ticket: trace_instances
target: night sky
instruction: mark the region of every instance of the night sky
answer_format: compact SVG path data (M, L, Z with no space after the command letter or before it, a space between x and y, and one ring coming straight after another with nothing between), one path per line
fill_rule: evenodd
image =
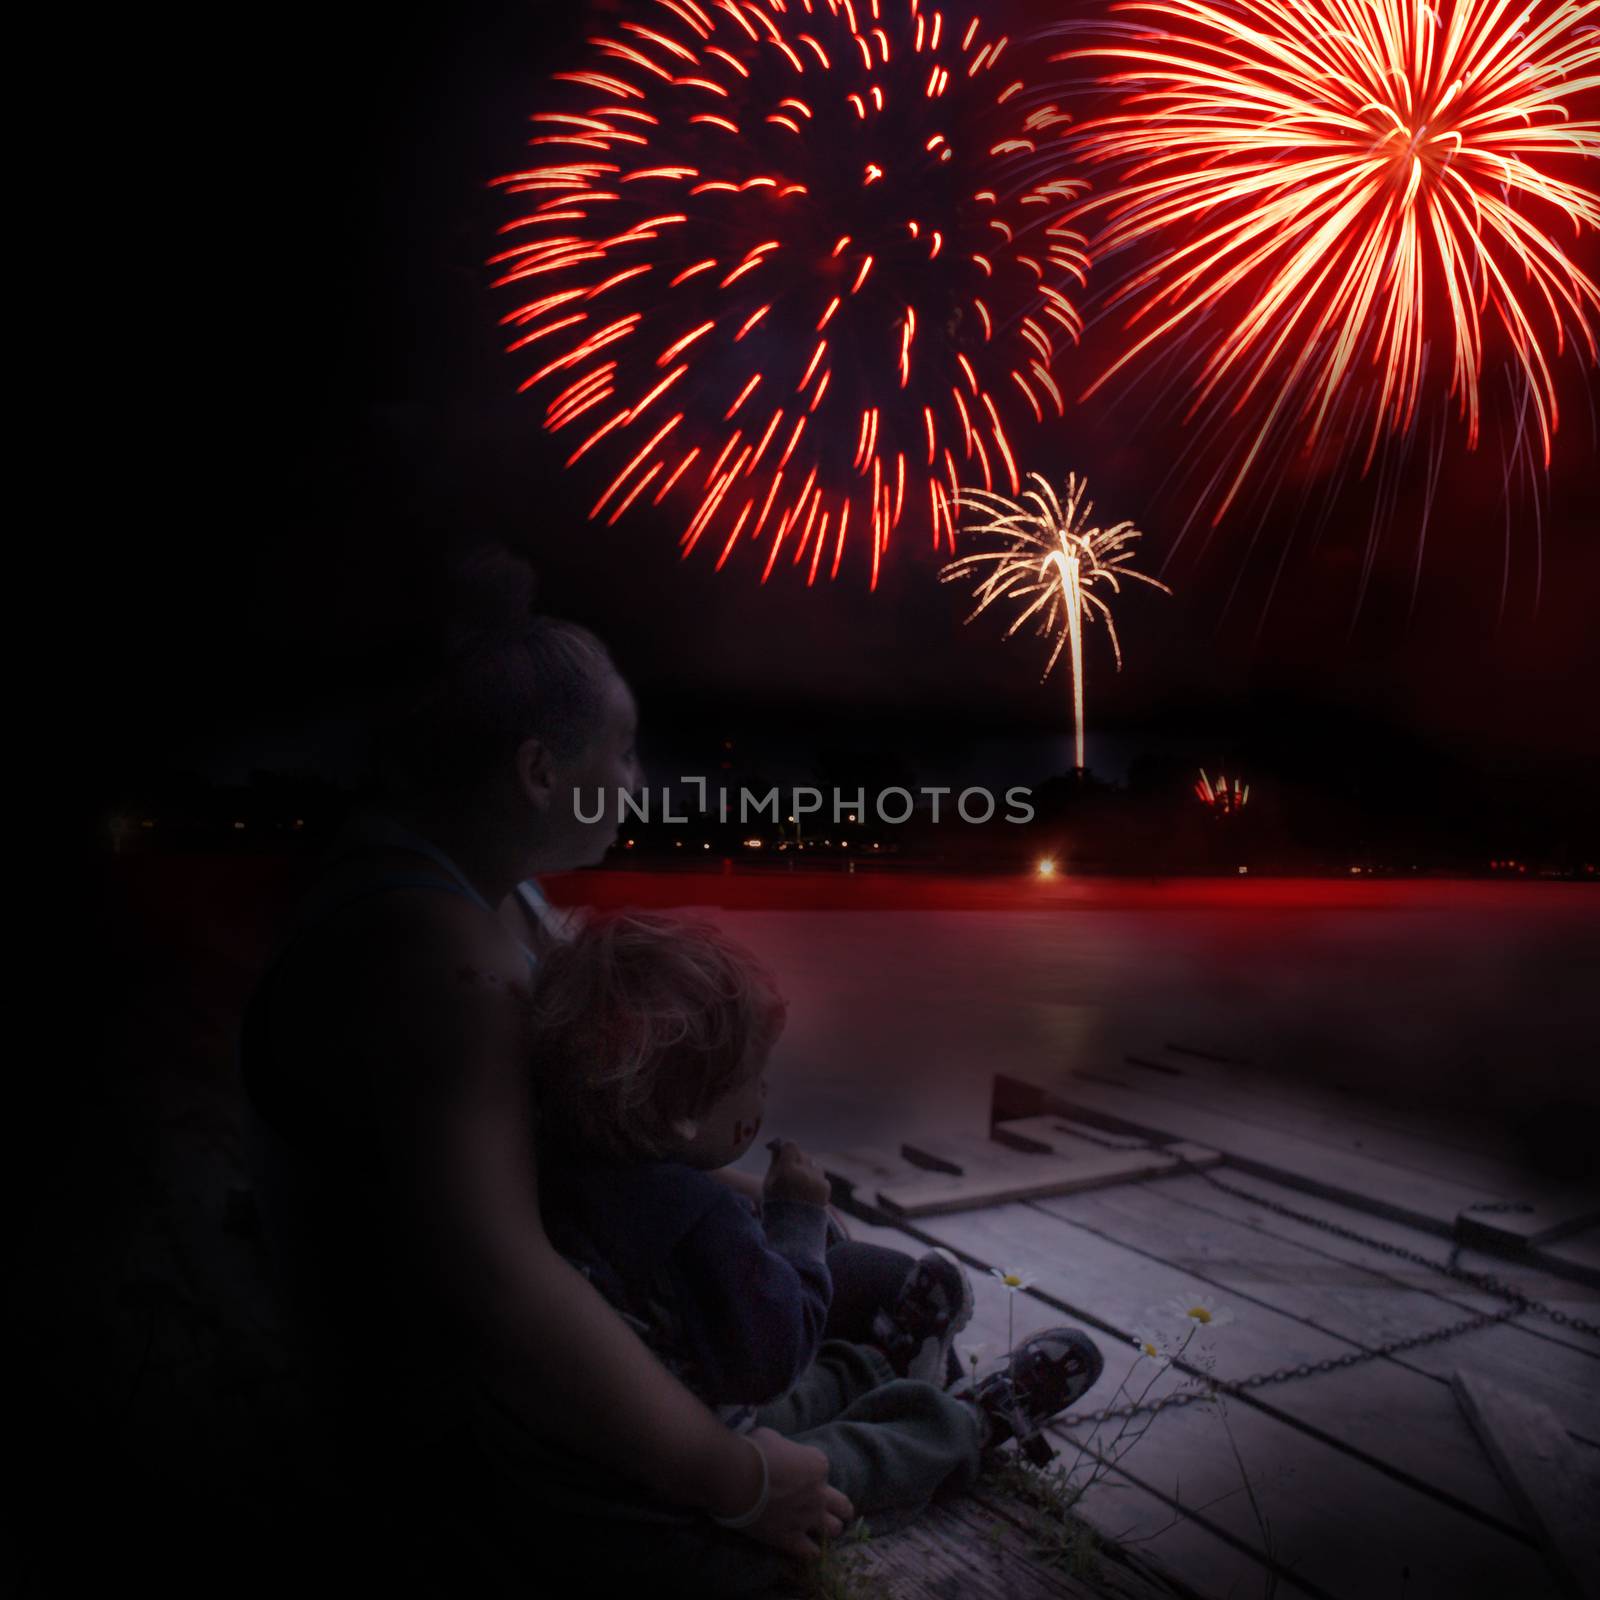
M544 74L573 59L580 9L519 3L274 10L258 35L218 44L216 66L146 104L132 332L119 359L161 385L147 412L137 390L103 407L129 457L117 481L140 514L109 530L96 634L118 674L101 741L105 798L145 769L295 763L298 729L338 721L374 681L436 579L441 550L488 536L534 556L547 608L589 621L612 642L657 729L793 730L803 742L828 726L907 745L1066 734L1065 680L1038 687L1039 647L1023 636L1001 645L999 625L961 628L965 607L920 551L902 548L875 596L859 574L810 592L782 567L765 589L749 564L716 576L710 559L676 560L676 522L632 515L609 531L582 521L600 479L556 474L557 453L538 433L539 400L513 392L524 369L502 354L484 262L507 211L486 180L516 164ZM1145 416L1149 395L1077 409L1022 450L1024 468L1087 469L1102 508L1116 507L1144 528L1143 566L1161 570L1178 594L1133 593L1121 613L1127 669L1116 679L1103 637L1089 636L1090 762L1115 771L1146 748L1180 748L1269 767L1278 759L1448 773L1455 784L1518 785L1530 807L1600 805L1593 595L1600 586L1600 502L1593 423L1595 375L1568 356L1560 367L1565 409L1540 542L1525 506L1513 513L1509 585L1497 446L1449 456L1414 605L1414 494L1385 538L1364 604L1355 606L1368 526L1363 494L1341 500L1314 548L1302 533L1269 609L1262 605L1293 500L1251 553L1248 520L1171 549L1176 513L1152 492L1183 439L1172 412ZM1101 327L1067 369L1086 375ZM1024 22L1028 7L991 7Z

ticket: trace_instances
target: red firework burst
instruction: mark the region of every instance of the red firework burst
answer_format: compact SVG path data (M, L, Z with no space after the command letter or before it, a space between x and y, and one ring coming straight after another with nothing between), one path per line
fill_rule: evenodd
M1148 328L1087 393L1125 366L1156 353L1194 379L1193 408L1220 418L1248 411L1252 426L1217 445L1218 522L1255 465L1348 436L1366 436L1364 473L1385 437L1409 436L1431 390L1455 402L1471 448L1477 442L1487 359L1505 359L1520 423L1531 414L1546 468L1559 418L1551 364L1570 334L1595 361L1600 288L1564 251L1556 234L1600 227L1600 195L1556 170L1565 159L1600 155L1600 126L1591 115L1600 59L1594 0L1512 6L1505 0L1134 0L1111 9L1136 15L1116 41L1053 58L1098 57L1113 64L1105 82L1134 89L1120 111L1083 126L1081 152L1122 179L1114 191L1085 204L1107 218L1092 244L1096 257L1151 240L1156 252L1115 294L1136 307L1128 325Z
M592 64L557 76L568 103L537 113L539 164L496 181L534 205L502 230L514 241L493 260L524 300L502 320L519 331L510 348L536 365L521 387L550 386L543 426L584 432L566 465L596 453L617 464L590 515L613 524L633 506L678 492L693 511L680 539L685 556L709 536L720 570L743 545L762 553L764 583L780 558L836 578L846 546L869 540L872 587L893 534L904 520L954 548L954 498L967 480L1018 486L1008 425L1065 410L1051 366L1082 324L1066 288L1087 270L1081 237L1063 218L1085 185L1062 174L1059 146L1069 119L1004 65L1008 40L982 37L980 21L913 0L660 0L592 41Z

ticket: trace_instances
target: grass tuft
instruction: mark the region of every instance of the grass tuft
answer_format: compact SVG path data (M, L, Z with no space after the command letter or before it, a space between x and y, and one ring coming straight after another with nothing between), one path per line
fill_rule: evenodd
M978 1493L1006 1502L1008 1511L1022 1523L1030 1555L1043 1564L1083 1580L1094 1578L1099 1566L1099 1542L1093 1530L1074 1513L1085 1486L1071 1484L1068 1472L1059 1463L1042 1469L1009 1452L988 1462L977 1484ZM998 1544L1004 1536L998 1525L993 1536Z

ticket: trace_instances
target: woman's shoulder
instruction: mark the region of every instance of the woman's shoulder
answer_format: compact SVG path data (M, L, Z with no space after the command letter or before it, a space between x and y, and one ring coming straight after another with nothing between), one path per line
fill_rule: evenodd
M369 957L382 963L385 971L439 975L441 958L458 956L463 962L525 980L528 969L527 954L495 915L424 864L402 872L406 865L398 856L392 861L375 858L355 868L338 867L313 889L302 918L303 931L312 936L322 927L332 936L325 946L342 963ZM324 941L306 938L307 949Z
M520 1053L530 978L528 954L498 919L480 904L419 873L414 881L395 879L389 863L375 856L355 869L343 867L321 887L323 906L334 910L309 918L303 937L294 941L275 981L291 1020L298 1014L334 1026L349 1046L385 1057L431 1050L459 1054L464 1042L503 1038Z

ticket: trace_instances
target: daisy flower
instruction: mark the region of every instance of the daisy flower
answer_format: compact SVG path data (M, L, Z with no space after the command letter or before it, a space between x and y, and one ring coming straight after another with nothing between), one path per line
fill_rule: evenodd
M1005 1287L1007 1294L1008 1318L1008 1350L1014 1346L1014 1300L1017 1293L1031 1287L1035 1281L1034 1276L1000 1268L992 1268L990 1273Z
M1175 1313L1191 1331L1205 1331L1228 1325L1235 1320L1233 1312L1227 1308L1219 1306L1211 1296L1202 1294L1175 1297L1165 1308L1168 1313Z
M1156 1337L1147 1335L1134 1336L1131 1342L1142 1358L1151 1361L1159 1372L1171 1364L1172 1355Z
M981 1362L991 1354L991 1347L988 1342L960 1346L959 1354L967 1375L975 1379Z
M1009 1293L1014 1293L1031 1288L1036 1280L1032 1276L1000 1268L990 1269L992 1276L999 1280Z

